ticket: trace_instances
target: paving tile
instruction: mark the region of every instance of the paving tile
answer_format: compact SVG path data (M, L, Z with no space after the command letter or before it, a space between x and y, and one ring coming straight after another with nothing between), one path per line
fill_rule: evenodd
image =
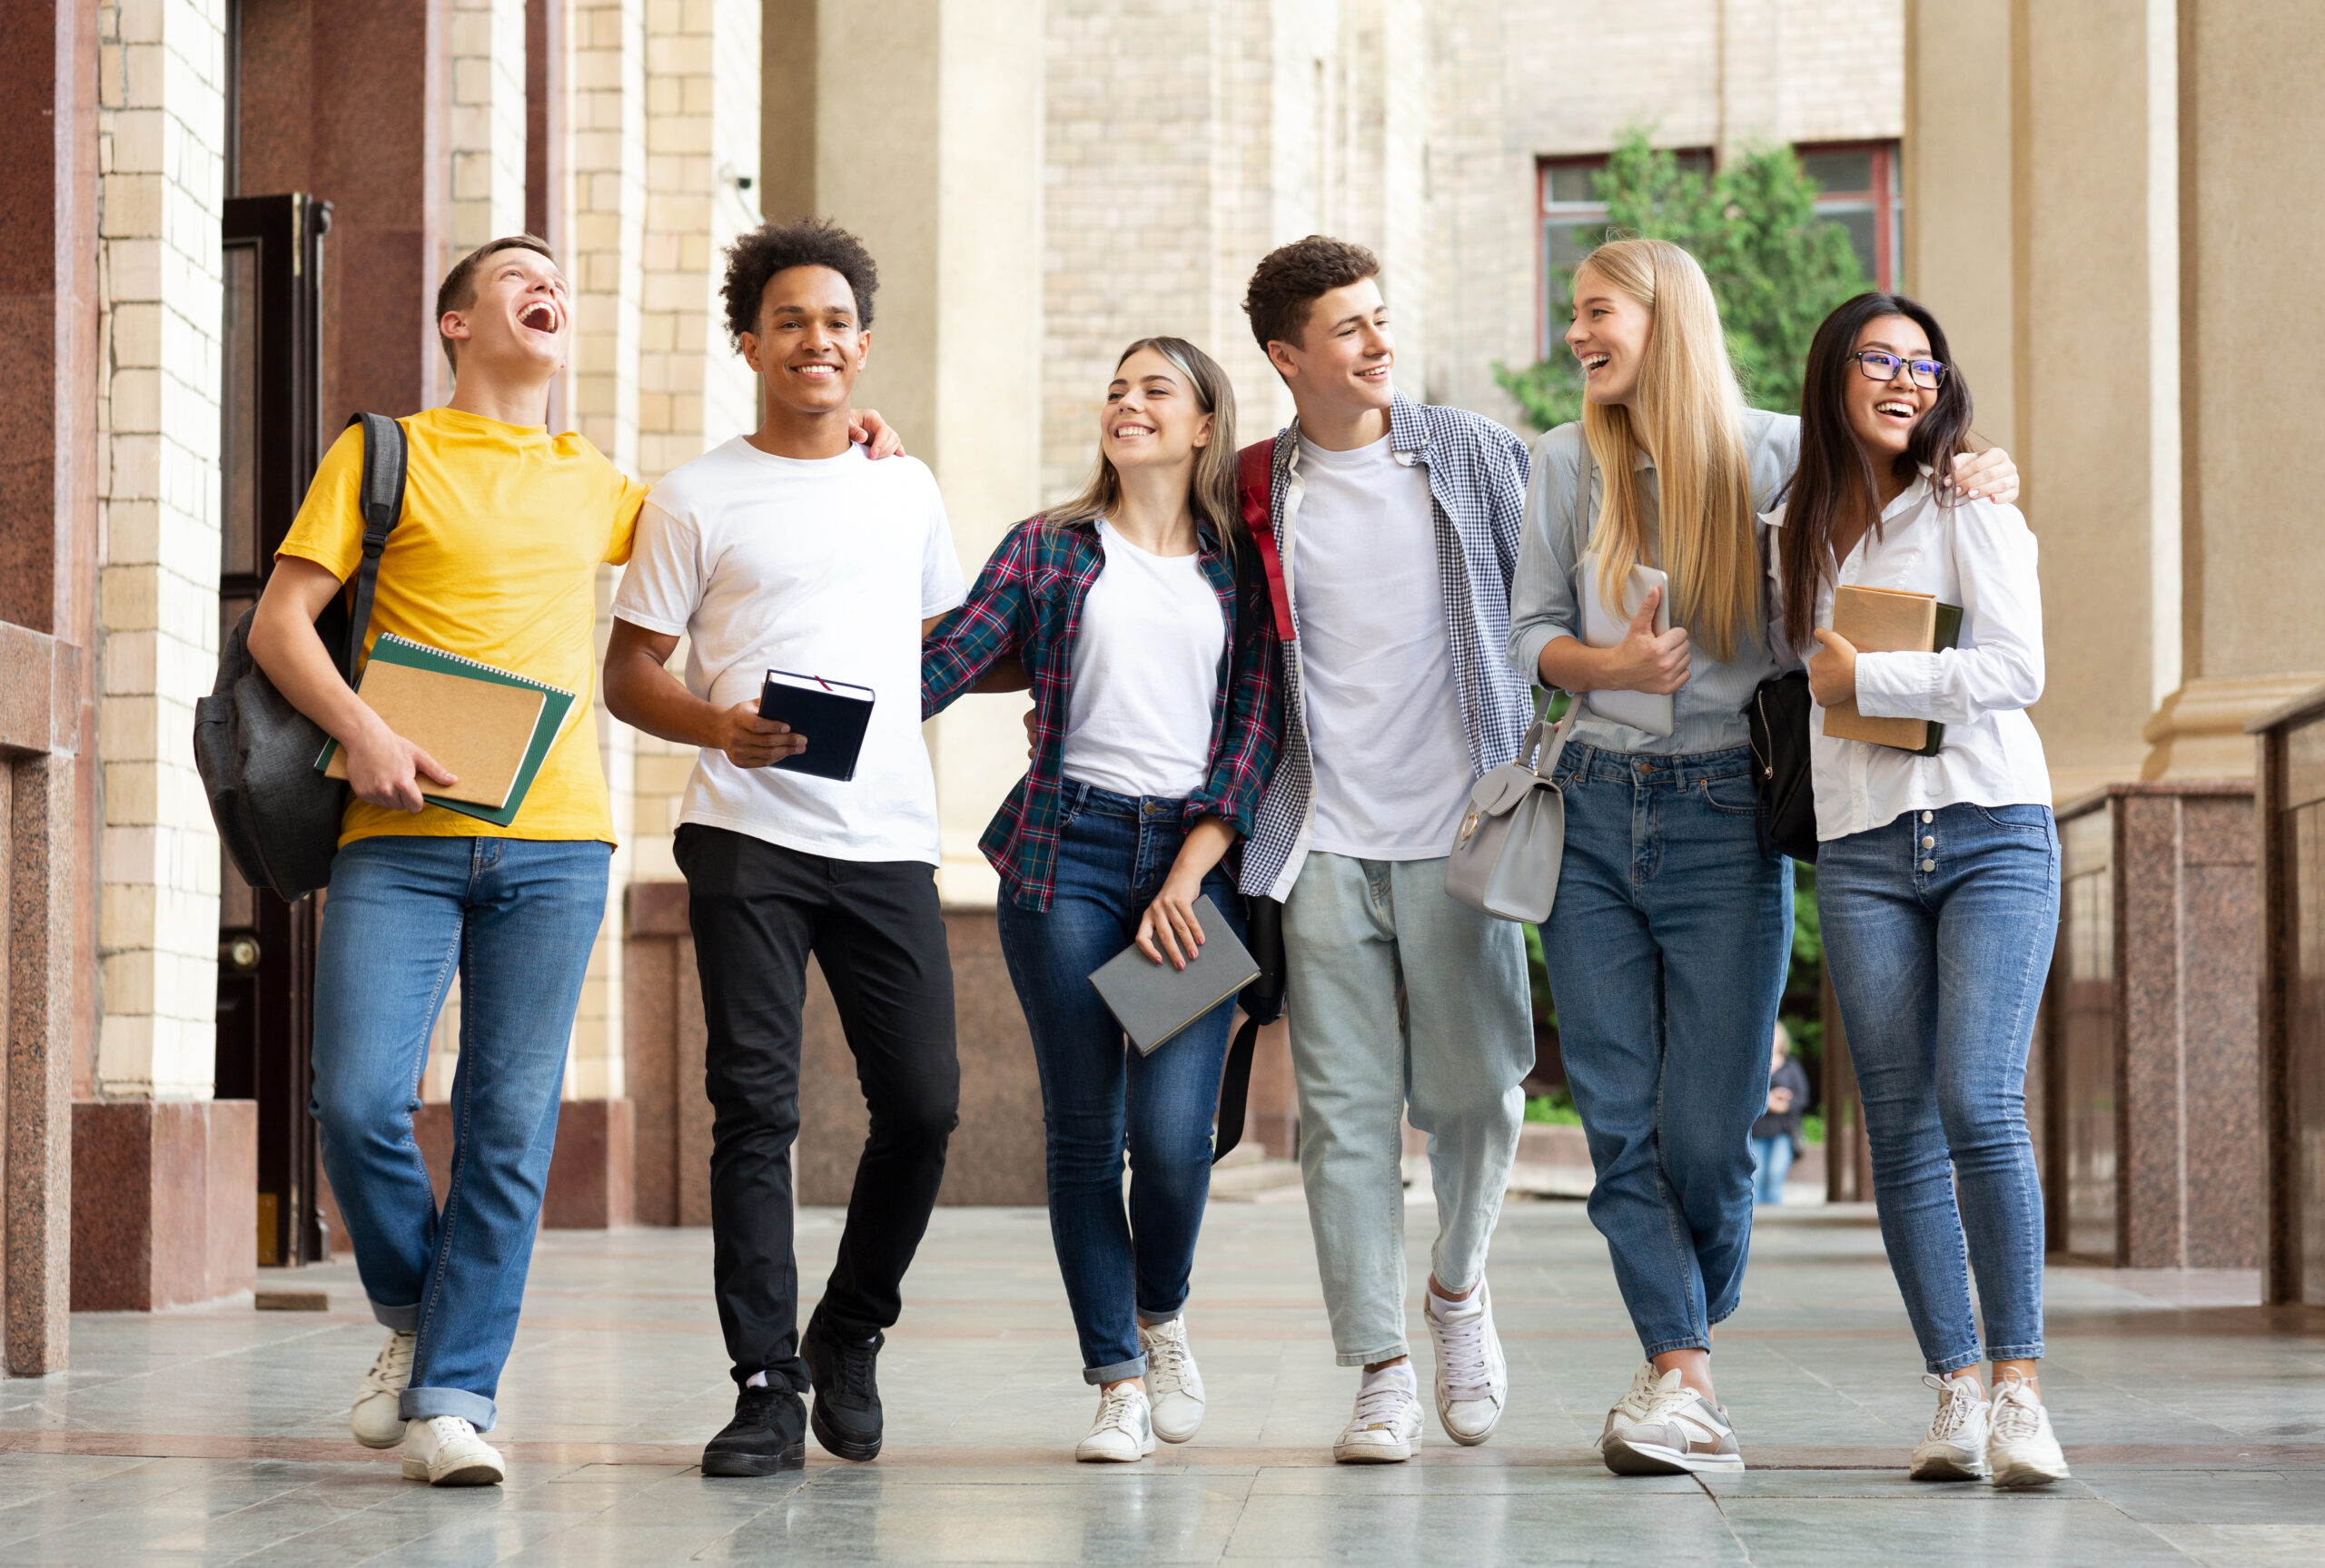
M2039 1494L1910 1484L1902 1467L1932 1404L1869 1212L1787 1208L1759 1222L1742 1308L1718 1331L1713 1366L1754 1468L1726 1479L1613 1477L1591 1445L1639 1357L1600 1239L1577 1205L1512 1202L1497 1238L1491 1275L1514 1385L1493 1442L1460 1450L1430 1425L1413 1464L1341 1468L1328 1457L1358 1383L1332 1356L1303 1206L1287 1201L1215 1207L1199 1252L1188 1325L1212 1396L1200 1439L1134 1466L1077 1466L1070 1455L1093 1410L1040 1211L945 1209L935 1217L882 1365L890 1448L868 1466L815 1456L807 1470L755 1481L706 1480L692 1461L734 1405L707 1289L710 1248L702 1232L543 1233L500 1405L511 1473L504 1488L437 1492L403 1481L392 1455L367 1458L345 1438L345 1405L379 1346L351 1266L326 1264L288 1282L331 1293L330 1315L258 1314L232 1303L168 1314L76 1316L72 1372L0 1385L0 1560L9 1566L231 1563L287 1568L657 1563L1842 1563L1892 1560L2213 1563L2241 1568L2325 1562L2325 1315L2259 1310L2242 1277L2055 1269L2045 1387L2076 1477ZM1424 1192L1406 1210L1415 1285L1409 1328L1424 1390L1434 1373L1417 1311L1432 1214ZM836 1215L803 1212L799 1252L811 1302L839 1235Z

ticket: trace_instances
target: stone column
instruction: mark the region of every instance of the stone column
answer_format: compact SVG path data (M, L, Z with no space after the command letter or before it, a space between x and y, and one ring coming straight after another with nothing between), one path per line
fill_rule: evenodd
M525 231L528 189L527 0L450 0L447 25L447 157L445 250L439 271L488 240Z
M2242 725L2325 680L2325 548L2320 548L2316 497L2325 479L2325 457L2305 412L2317 381L2284 337L2285 304L2325 291L2325 171L2313 157L2284 155L2281 149L2315 146L2325 123L2312 81L2325 49L2325 10L2293 0L2150 0L2164 25L2176 19L2178 140L2157 180L2176 176L2180 300L2178 350L2183 406L2179 527L2184 562L2178 611L2182 676L2145 725L2142 777L2251 776L2254 750Z
M1043 8L1033 0L876 0L844 5L826 0L817 28L816 209L863 237L883 269L869 362L856 400L882 410L941 482L965 572L974 573L1008 527L1036 509L1043 356ZM945 849L941 884L949 902L990 902L996 885L975 843L1024 761L1015 703L975 698L932 729Z

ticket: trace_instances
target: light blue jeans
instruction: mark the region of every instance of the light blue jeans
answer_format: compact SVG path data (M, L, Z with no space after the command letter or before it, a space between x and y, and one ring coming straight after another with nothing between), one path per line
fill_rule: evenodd
M1754 1170L1754 1197L1756 1203L1780 1205L1784 1200L1784 1184L1795 1159L1789 1134L1780 1134L1768 1138L1751 1138L1749 1143Z
M1467 1290L1481 1277L1523 1121L1521 1081L1533 1064L1534 1048L1522 928L1459 904L1444 892L1445 859L1390 863L1311 853L1285 904L1286 1008L1301 1114L1300 1156L1321 1280L1340 1365L1362 1366L1407 1354L1401 1123L1406 1116L1426 1136L1440 1226L1431 1254L1434 1275L1448 1289Z
M1647 1355L1709 1346L1708 1328L1735 1312L1747 1257L1754 1198L1749 1129L1766 1107L1772 1037L1791 948L1791 862L1760 850L1748 747L1669 757L1570 746L1556 770L1565 795L1566 837L1559 887L1541 940L1558 1019L1563 1062L1597 1172L1588 1212L1608 1243L1618 1286Z
M351 1237L363 1288L381 1324L419 1334L411 1384L400 1402L406 1420L454 1415L487 1431L495 1424L497 1382L514 1335L554 1142L565 1062L589 955L605 912L610 846L599 842L381 836L351 843L338 852L324 910L316 970L311 1110L320 1125L322 1161ZM456 971L462 983L460 1048L451 1101L454 1142L446 1202L440 1214L411 1128L431 1030Z
M1818 892L1827 962L1862 1098L1883 1238L1929 1372L1946 1375L1982 1359L1969 1276L1974 1268L1991 1359L2034 1359L2043 1356L2043 1211L2023 1095L2032 1034L2057 931L2061 871L2058 838L2048 806L1955 804L1825 843L1819 851Z

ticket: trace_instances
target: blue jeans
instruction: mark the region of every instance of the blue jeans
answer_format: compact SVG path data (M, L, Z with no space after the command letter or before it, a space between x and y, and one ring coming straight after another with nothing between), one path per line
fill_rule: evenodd
M1749 1129L1766 1108L1771 1042L1791 947L1791 863L1760 850L1748 747L1670 757L1570 746L1556 771L1565 794L1566 845L1557 898L1541 934L1568 1078L1598 1176L1588 1211L1608 1242L1618 1285L1647 1355L1709 1346L1708 1328L1736 1310L1747 1255L1754 1198Z
M2023 1087L2032 1034L2056 937L2061 877L2059 842L2048 806L1955 804L1825 843L1818 853L1818 891L1828 966L1862 1099L1883 1238L1929 1372L1944 1375L1981 1360L1969 1279L1974 1267L1990 1359L2041 1357L2044 1213L2024 1114Z
M1004 896L998 910L998 937L1032 1035L1047 1128L1047 1187L1054 1242L1077 1330L1086 1381L1093 1385L1144 1376L1137 1322L1166 1320L1183 1307L1209 1187L1213 1125L1234 1003L1230 1000L1143 1057L1134 1050L1087 976L1129 945L1183 842L1182 802L1126 797L1068 779L1064 783L1054 897L1047 913L1025 912ZM1242 941L1242 910L1222 862L1202 888ZM1133 1172L1126 1214L1122 1186L1125 1147Z
M322 1162L352 1241L361 1280L380 1323L419 1334L411 1385L401 1399L405 1419L454 1415L487 1431L495 1424L497 1381L513 1339L554 1140L565 1062L587 962L606 907L610 846L603 843L380 836L345 845L334 859L316 967L311 1110L320 1125ZM454 1141L448 1191L440 1216L411 1127L430 1032L456 971L462 984L460 1049L451 1102Z
M1795 1159L1790 1135L1782 1133L1770 1138L1752 1138L1749 1142L1754 1169L1754 1201L1759 1204L1782 1204L1786 1178Z

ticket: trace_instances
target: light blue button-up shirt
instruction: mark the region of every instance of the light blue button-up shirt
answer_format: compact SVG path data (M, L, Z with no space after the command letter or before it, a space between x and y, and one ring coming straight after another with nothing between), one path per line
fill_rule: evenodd
M1568 423L1545 433L1534 444L1523 533L1511 593L1510 661L1522 676L1538 682L1541 650L1560 636L1581 637L1580 572L1587 537L1576 514L1577 485L1584 447L1580 425ZM1722 750L1748 743L1745 709L1757 685L1780 668L1766 626L1746 627L1732 658L1720 662L1700 643L1693 646L1688 680L1674 695L1674 731L1665 737L1608 719L1586 706L1575 725L1573 741L1616 752L1674 756ZM1741 417L1756 513L1770 508L1797 464L1799 422L1796 417L1747 409ZM1659 491L1651 462L1642 459L1641 493L1650 538L1658 523ZM1593 469L1588 519L1595 523L1603 500L1603 478Z

